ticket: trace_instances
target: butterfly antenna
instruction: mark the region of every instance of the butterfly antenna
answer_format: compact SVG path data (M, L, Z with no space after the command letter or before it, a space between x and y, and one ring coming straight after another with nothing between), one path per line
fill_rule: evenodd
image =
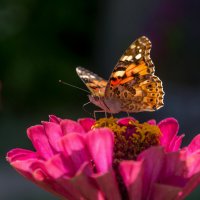
M62 84L70 86L77 89L81 90L90 94L90 92L88 91L73 85L66 82L64 82L61 80L59 80L59 83L63 83Z

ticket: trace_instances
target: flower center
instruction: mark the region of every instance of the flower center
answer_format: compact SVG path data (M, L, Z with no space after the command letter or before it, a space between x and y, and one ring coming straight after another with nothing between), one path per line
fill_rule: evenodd
M120 123L117 118L109 117L111 118L102 118L96 121L93 127L92 128L108 127L109 128L114 132L114 143L115 141L114 150L114 156L113 167L117 167L119 163L123 160L135 160L137 157L139 153L148 148L151 146L158 145L159 143L159 138L161 134L159 127L155 125L152 125L146 122L144 123L139 123L138 121L131 119L125 123Z

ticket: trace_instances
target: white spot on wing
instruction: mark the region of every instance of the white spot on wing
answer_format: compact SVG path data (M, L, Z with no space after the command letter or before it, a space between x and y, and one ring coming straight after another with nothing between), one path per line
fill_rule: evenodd
M126 58L128 59L126 60L131 61L133 57L131 55Z
M81 78L86 79L90 78L89 77L88 75L81 75Z
M137 60L141 58L143 56L141 54L137 54L135 57L136 60L137 58Z
M125 71L117 71L114 73L114 77L123 77L123 76L125 73Z
M94 75L90 75L90 78L95 79L96 77Z
M121 60L123 61L127 60L128 56L124 56L124 58L123 56Z
M129 47L132 49L133 49L137 46L134 44L133 44Z

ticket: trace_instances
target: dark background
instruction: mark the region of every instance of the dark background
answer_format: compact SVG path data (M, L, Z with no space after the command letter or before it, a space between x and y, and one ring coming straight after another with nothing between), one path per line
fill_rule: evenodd
M153 47L151 55L156 67L156 73L163 82L165 93L165 107L156 112L131 115L142 121L153 118L158 121L164 118L172 116L180 122L180 133L186 133L184 145L188 144L192 137L200 132L200 80L199 76L200 30L199 26L200 14L200 3L196 0L153 0L149 1L121 0L94 1L72 0L43 1L35 0L0 0L0 79L1 83L0 92L0 132L1 136L0 143L1 147L0 176L0 199L7 200L17 199L24 200L49 200L55 198L27 181L13 170L4 159L7 151L15 147L32 148L31 144L26 137L26 128L32 125L37 124L42 120L47 120L49 114L54 114L64 118L70 118L75 119L89 116L82 109L82 105L88 101L86 93L58 83L59 79L83 88L85 87L76 74L75 67L81 65L101 75L107 79L118 59L131 42L142 35L146 35L152 41ZM200 195L200 188L197 188L188 199L197 199ZM89 105L88 110L94 110Z

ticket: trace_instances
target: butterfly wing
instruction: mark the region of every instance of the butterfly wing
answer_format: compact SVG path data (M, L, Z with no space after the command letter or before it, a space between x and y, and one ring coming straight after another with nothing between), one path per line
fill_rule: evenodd
M115 99L120 102L120 110L126 112L131 112L152 111L156 110L163 106L163 98L164 94L161 80L156 76L154 74L154 65L150 57L151 44L150 40L146 37L142 36L132 43L122 56L115 67L111 75L105 90L105 97L111 99Z
M106 84L107 86L107 81L102 78L96 74L82 67L78 67L77 66L76 71L78 75L85 84L90 91L94 96L104 96L105 92Z

